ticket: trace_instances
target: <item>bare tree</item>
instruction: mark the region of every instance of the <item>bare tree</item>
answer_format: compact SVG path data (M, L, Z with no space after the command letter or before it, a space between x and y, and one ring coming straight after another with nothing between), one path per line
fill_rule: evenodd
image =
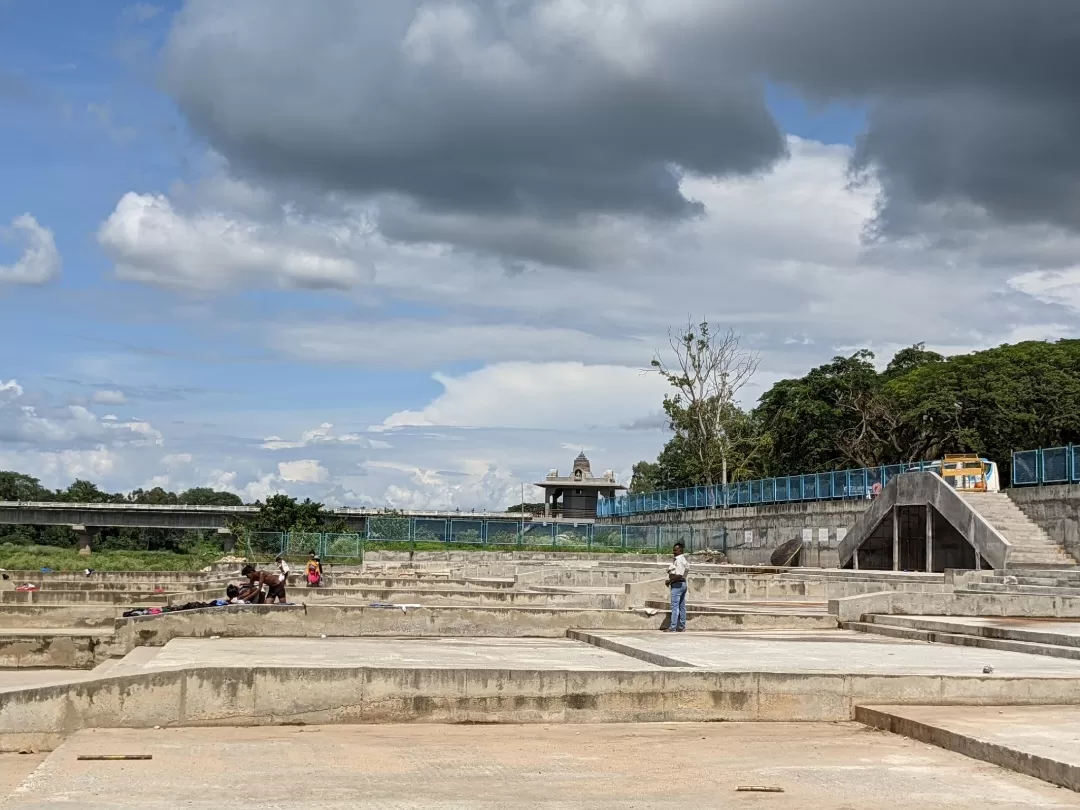
M736 403L737 394L752 379L760 363L760 354L741 347L741 336L731 329L724 332L704 321L696 324L689 318L684 329L669 331L670 359L656 353L650 365L676 390L674 394L665 396L664 405L672 430L683 438L698 462L704 482L709 485L717 483L716 472L720 474L719 483L727 485L729 466L734 460L736 434L746 417Z

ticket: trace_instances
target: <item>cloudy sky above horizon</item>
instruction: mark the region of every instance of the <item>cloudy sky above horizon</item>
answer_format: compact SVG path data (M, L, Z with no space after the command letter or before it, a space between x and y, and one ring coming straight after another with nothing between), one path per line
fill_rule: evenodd
M735 328L764 359L747 404L775 381L864 346L883 359L915 341L952 354L1012 341L1076 336L1080 294L1080 5L1049 0L472 0L192 0L172 2L0 0L0 467L33 474L54 487L84 476L110 488L215 486L255 500L281 490L333 504L462 509L506 506L552 467L567 469L579 449L627 483L633 462L656 455L665 439L658 413L664 385L641 370L688 315Z

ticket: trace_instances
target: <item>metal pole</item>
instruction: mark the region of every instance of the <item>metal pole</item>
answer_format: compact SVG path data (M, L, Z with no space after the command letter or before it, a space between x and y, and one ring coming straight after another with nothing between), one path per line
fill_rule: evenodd
M892 509L893 546L893 562L892 569L899 572L900 552L900 538L899 515L899 507L895 506Z
M933 506L928 502L926 506L926 527L925 531L926 537L926 549L925 553L926 559L926 573L933 573L933 534L934 512Z

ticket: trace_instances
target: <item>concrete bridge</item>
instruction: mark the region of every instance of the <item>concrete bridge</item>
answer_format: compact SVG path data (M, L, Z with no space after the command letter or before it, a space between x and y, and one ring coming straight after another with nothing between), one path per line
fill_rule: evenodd
M39 502L0 501L0 524L15 525L61 525L71 527L79 536L80 548L89 548L94 535L104 527L177 529L182 530L215 530L227 536L229 520L257 515L259 507L251 506L168 505L164 504ZM521 513L494 512L418 511L395 513L384 509L362 508L339 508L327 511L332 517L342 519L350 531L365 532L369 517L395 516L446 520L497 519L521 521ZM532 522L532 515L525 515L525 522Z

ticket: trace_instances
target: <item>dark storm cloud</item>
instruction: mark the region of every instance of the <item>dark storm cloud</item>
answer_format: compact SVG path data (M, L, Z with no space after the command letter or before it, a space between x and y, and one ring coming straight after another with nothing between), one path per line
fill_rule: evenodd
M875 170L886 194L880 225L892 232L911 232L917 207L932 203L974 203L1007 223L1048 222L1076 229L1080 220L1080 3L1057 0L819 0L808 2L767 1L741 4L710 33L729 42L726 58L761 71L816 100L857 100L867 103L867 128L858 142L854 168Z
M1002 221L1080 225L1080 3L1069 0L602 0L581 4L539 0L323 0L312 4L283 0L190 0L174 25L165 57L167 86L189 119L235 165L268 177L311 182L322 188L410 197L420 209L486 217L515 214L551 224L594 213L633 213L661 219L691 214L696 206L679 192L679 171L736 176L766 170L785 153L784 142L764 103L763 81L788 85L810 100L865 104L868 128L859 139L853 169L874 172L885 190L880 226L897 233L928 222L917 210L930 203L974 203ZM515 255L513 232L483 235L474 228L465 243L489 244L493 252ZM392 224L404 239L423 240L428 227L441 239L447 223L432 216L427 223ZM607 11L573 18L573 7ZM467 217L451 225L463 234L471 229ZM577 258L572 244L565 263Z
M678 169L721 175L764 169L784 153L784 142L765 105L758 82L746 75L729 78L700 70L708 64L677 52L677 42L657 42L661 56L643 72L620 68L584 38L538 30L529 14L537 4L517 2L425 3L415 0L328 0L302 4L287 0L192 0L178 18L166 52L167 85L189 118L232 162L278 176L305 176L328 188L405 194L433 209L488 213L525 212L545 218L571 217L583 212L634 212L659 217L681 216L696 209L678 190Z

